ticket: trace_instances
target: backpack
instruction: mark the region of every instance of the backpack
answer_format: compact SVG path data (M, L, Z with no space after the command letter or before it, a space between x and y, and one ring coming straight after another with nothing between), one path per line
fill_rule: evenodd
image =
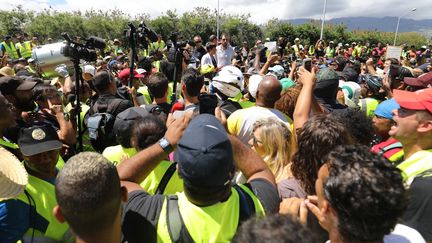
M96 102L92 108L95 112L94 114L90 115L87 120L87 127L91 144L94 149L99 152L102 153L105 148L117 144L115 135L113 130L115 119L114 113L118 108L123 99L114 99L110 102L105 104L101 104Z
M185 225L179 210L178 201L177 195L168 195L167 198L167 221L168 231L172 242L176 243L177 242L192 243L194 242L192 238ZM246 220L251 217L255 214L255 205L250 195L239 186L235 184L234 188L239 195L239 202L240 206L239 213L239 218L238 227Z

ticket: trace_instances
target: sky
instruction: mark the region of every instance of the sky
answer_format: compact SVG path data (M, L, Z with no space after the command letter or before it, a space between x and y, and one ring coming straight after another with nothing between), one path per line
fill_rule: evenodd
M160 15L168 10L176 10L179 15L196 7L207 7L211 9L217 9L218 4L218 0L154 0L150 1L146 0L12 0L0 0L0 6L4 9L11 9L18 5L22 5L25 9L38 10L45 8L52 8L59 11L101 9L119 9L133 16L142 13L148 13L152 18ZM233 14L245 14L249 13L251 16L250 20L260 25L273 18L284 19L309 18L320 19L322 15L324 4L324 0L219 0L220 11ZM326 19L342 17L372 17L395 16L402 16L416 20L432 18L430 15L430 9L432 9L432 0L339 0L328 0L327 4ZM409 11L414 8L418 9L414 12Z

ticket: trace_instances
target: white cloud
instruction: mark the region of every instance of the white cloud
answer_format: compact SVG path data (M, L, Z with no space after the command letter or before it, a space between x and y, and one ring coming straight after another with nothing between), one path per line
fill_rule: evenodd
M72 10L107 9L112 9L116 8L132 15L143 13L148 13L151 17L155 17L167 11L176 9L179 14L192 9L198 6L207 7L213 9L217 8L218 0L155 0L151 1L121 0L16 0L12 1L6 0L0 0L0 5L5 9L10 9L19 4L23 6L27 9L38 10L50 7L59 11ZM263 23L272 18L286 19L303 18L321 18L324 2L324 0L220 0L220 8L223 12L235 14L251 14L251 21L258 23ZM383 0L379 1L373 0L328 0L327 13L326 18L347 17L357 17L361 16L370 17L399 16L408 13L411 8L416 7L418 11L407 14L406 18L419 19L423 19L430 18L429 12L432 6L432 0L417 0L413 1L399 0Z

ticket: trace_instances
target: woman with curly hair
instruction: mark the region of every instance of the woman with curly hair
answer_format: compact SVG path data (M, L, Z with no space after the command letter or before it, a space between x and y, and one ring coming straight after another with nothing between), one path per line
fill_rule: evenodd
M276 184L292 176L289 166L292 153L292 133L287 125L276 118L272 117L268 117L259 120L254 123L252 137L249 142L252 148L266 163L275 176Z
M284 181L278 185L280 194L282 198L286 198L295 197L304 198L308 195L315 195L315 189L314 185L317 178L319 168L320 168L323 163L322 159L338 145L348 144L352 144L352 140L348 130L336 119L328 115L319 114L309 118L298 133L297 142L298 149L294 155L291 166L291 170L294 178L289 179Z

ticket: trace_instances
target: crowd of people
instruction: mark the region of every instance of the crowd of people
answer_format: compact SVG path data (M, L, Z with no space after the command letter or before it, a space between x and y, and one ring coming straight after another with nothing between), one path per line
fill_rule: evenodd
M362 242L432 242L432 45L419 47L402 45L400 57L387 57L384 43L337 43L318 40L315 45L307 45L297 38L291 44L282 36L275 40L256 40L251 47L246 41L234 48L227 33L209 36L206 44L200 35L174 44L159 35L158 40L138 48L136 57L118 38L108 42L105 49L97 51L97 60L81 61L79 73L65 63L58 63L49 72L32 52L41 44L36 37L6 35L0 46L0 196L0 242L331 242L335 243Z

